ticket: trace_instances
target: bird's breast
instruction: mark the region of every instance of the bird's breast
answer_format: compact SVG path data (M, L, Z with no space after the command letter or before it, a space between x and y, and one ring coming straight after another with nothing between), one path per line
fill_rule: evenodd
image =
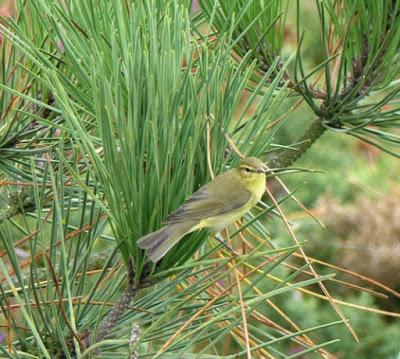
M265 191L266 180L264 174L260 175L255 178L252 182L248 184L248 188L252 194L252 199L254 203L253 205L254 205L259 201L260 201Z

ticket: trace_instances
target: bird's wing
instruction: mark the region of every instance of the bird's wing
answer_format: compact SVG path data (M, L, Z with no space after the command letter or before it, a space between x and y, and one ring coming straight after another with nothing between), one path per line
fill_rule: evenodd
M164 223L168 224L180 222L188 220L200 220L224 214L244 206L251 198L251 192L245 188L238 178L229 178L229 182L223 180L225 179L221 176L216 178L207 185L203 186L196 192L180 207L165 219ZM218 187L218 191L214 190Z

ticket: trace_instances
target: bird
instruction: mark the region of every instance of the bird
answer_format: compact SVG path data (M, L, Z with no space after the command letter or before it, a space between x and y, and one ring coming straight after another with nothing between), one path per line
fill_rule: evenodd
M138 239L137 245L146 251L148 258L155 263L165 256L168 251L186 235L194 231L204 228L208 228L213 232L217 233L230 224L239 219L260 201L266 187L266 167L262 161L255 157L249 157L240 160L238 166L230 169L217 176L199 189L163 221L164 227L154 232L148 234Z

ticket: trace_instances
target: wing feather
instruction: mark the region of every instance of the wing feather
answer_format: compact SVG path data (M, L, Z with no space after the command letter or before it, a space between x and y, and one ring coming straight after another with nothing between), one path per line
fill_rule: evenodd
M251 198L251 192L245 188L239 179L230 177L227 182L224 174L217 177L208 184L202 187L186 200L186 202L165 219L164 223L169 224L181 222L188 220L200 220L224 214L244 206Z

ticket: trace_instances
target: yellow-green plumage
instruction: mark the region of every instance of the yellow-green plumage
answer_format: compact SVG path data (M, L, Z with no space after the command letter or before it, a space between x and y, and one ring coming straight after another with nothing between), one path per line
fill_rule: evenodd
M163 221L166 226L139 239L138 246L147 250L148 257L155 263L159 260L184 236L189 233L202 228L209 228L213 231L218 232L231 223L240 218L252 208L261 198L264 192L266 180L265 175L265 167L262 161L254 157L250 157L241 161L238 167L227 171L215 178L192 195L185 203Z

